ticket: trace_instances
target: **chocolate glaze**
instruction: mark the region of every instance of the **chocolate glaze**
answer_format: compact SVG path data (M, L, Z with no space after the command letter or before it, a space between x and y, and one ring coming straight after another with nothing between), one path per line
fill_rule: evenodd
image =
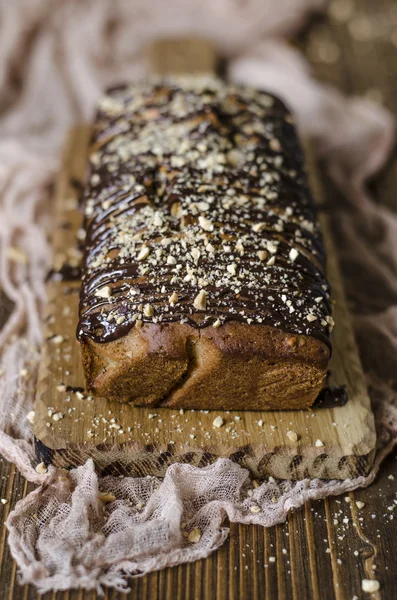
M333 408L345 405L348 400L348 396L346 390L346 385L340 386L328 386L322 389L315 402L311 408Z
M84 392L84 388L76 386L77 387L75 387L68 385L66 387L66 392L76 393L79 392L83 393Z
M77 334L80 341L88 338L99 343L113 341L127 334L138 321L164 324L177 321L201 328L232 321L271 325L292 333L308 335L321 339L330 349L329 331L332 326L329 285L325 277L325 258L313 202L306 178L303 155L290 115L282 103L272 96L243 87L225 84L214 78L168 78L151 80L138 86L123 86L111 89L100 105L95 123L90 152L90 170L84 193L86 242ZM206 306L197 304L197 296L203 290L206 296Z

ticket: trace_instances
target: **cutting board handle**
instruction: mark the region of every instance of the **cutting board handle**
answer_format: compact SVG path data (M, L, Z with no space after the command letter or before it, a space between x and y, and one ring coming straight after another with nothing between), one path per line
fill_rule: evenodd
M168 38L156 40L149 45L148 52L149 62L152 73L160 75L175 74L194 74L215 73L218 61L215 46L210 40L204 38L194 37L182 37L178 38Z

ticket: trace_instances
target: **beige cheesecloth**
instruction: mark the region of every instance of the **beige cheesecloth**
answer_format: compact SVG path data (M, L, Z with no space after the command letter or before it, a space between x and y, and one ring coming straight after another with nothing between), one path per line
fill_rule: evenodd
M228 535L227 520L269 526L284 520L290 508L301 506L306 500L342 493L372 482L382 459L395 444L397 428L397 396L392 386L397 358L397 216L373 202L364 188L365 181L383 165L394 142L394 121L384 109L361 98L348 98L312 79L304 58L286 42L303 24L311 11L325 8L324 0L178 0L0 0L0 259L1 305L12 310L0 334L0 452L39 487L15 506L8 519L9 541L22 581L35 583L40 591L61 590L79 586L100 590L103 585L126 589L129 575L138 575L167 566L203 558L220 546ZM51 223L51 186L60 164L60 151L68 128L74 123L90 120L97 97L107 85L144 76L147 68L141 47L152 38L176 33L205 35L215 41L221 54L229 60L229 78L277 93L292 107L302 132L310 138L343 196L334 212L339 255L349 297L355 302L354 324L376 414L378 446L375 464L369 476L343 482L314 480L266 482L252 492L248 471L225 459L203 469L181 464L170 466L164 479L97 477L91 462L66 474L52 468L41 476L33 468L32 430L27 415L32 408L40 334L40 316L45 300L44 280L51 256L45 233ZM189 543L186 534L198 527L200 541ZM99 499L99 492L110 492L116 499L108 504ZM253 503L262 509L256 514L248 509Z

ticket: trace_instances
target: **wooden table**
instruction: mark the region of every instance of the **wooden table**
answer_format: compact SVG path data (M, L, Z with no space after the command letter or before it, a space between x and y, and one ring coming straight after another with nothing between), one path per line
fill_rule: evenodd
M367 489L349 494L350 504L344 497L328 499L308 504L301 510L290 513L286 523L269 529L252 526L232 525L230 536L222 548L206 560L157 572L131 582L131 591L126 597L111 590L104 593L107 600L131 599L170 600L238 600L262 599L271 600L351 600L355 594L359 599L371 597L361 591L361 580L368 577L376 564L376 577L381 583L381 591L373 597L388 600L397 599L397 519L391 520L392 513L388 510L397 494L397 455L386 460L376 483ZM368 18L378 20L394 5L394 0L360 0L354 17L343 21L353 4L348 0L333 2L333 18L318 18L299 41L311 61L318 76L349 93L368 93L375 99L381 98L390 109L397 113L397 21L394 26L394 46L386 37L392 28L390 19L385 20L383 26L378 26L376 34L368 33ZM17 582L16 564L11 559L6 541L6 528L2 527L0 537L0 598L29 600L39 597L32 586L20 587ZM0 504L0 521L4 522L15 503L33 489L13 466L0 459L0 498L7 498L6 505ZM396 152L390 165L372 186L377 201L397 211L397 159ZM93 600L95 593L72 591L41 596L42 600ZM321 51L319 61L318 44L320 39L328 41ZM358 512L355 503L362 500L367 505ZM334 192L327 181L330 197ZM277 557L275 562L269 562L269 556ZM3 313L7 308L2 301Z

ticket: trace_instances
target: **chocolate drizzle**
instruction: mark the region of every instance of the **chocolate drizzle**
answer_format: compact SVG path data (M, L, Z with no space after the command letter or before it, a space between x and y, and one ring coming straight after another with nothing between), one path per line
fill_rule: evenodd
M84 195L86 241L80 301L79 339L89 338L97 342L109 342L127 334L132 327L147 322L163 324L179 321L197 328L221 325L230 320L256 324L271 325L293 333L314 336L330 346L328 333L332 327L329 286L325 277L325 257L312 199L305 174L303 156L290 115L281 102L272 96L243 87L225 84L215 78L185 78L155 79L139 85L114 88L102 101L96 118L90 153L90 171Z

